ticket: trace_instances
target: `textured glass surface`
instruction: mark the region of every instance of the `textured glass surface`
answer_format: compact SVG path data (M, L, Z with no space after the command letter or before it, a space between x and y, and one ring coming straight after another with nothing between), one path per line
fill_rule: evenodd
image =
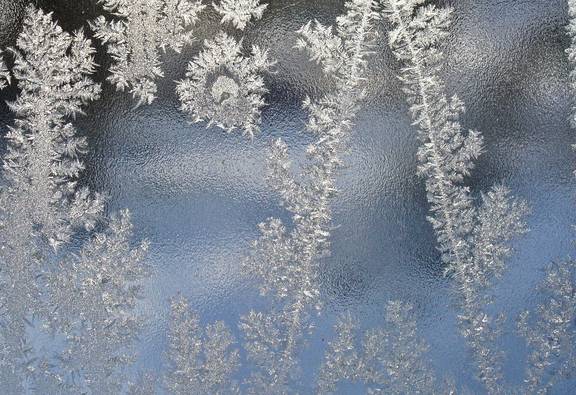
M228 134L220 128L190 123L187 115L180 111L175 82L184 78L188 61L197 54L204 39L213 37L219 29L220 17L212 10L205 13L194 44L177 53L170 51L162 55L164 78L158 78L157 100L137 108L130 94L118 92L105 80L110 59L99 46L97 81L104 83L102 96L74 121L81 134L88 137L89 151L82 183L109 195L108 210L131 209L136 239L149 239L152 274L145 282L145 296L139 306L148 319L139 344L139 359L134 368L160 371L165 364L170 298L179 292L187 297L203 323L224 320L238 337L237 320L253 308L265 308L267 301L259 296L257 283L243 274L240 264L258 233L257 224L270 217L289 218L265 180L265 160L271 139L282 136L297 164L311 138L305 131L306 114L300 104L306 95L317 97L332 87L308 56L294 49L296 30L313 18L330 25L343 9L341 0L273 0L261 19L246 27L244 43L269 49L269 57L277 61L274 74L265 75L267 107L263 108L261 130L251 141L239 133ZM467 104L462 126L483 132L486 150L467 182L475 193L502 182L530 205L529 233L517 239L504 276L494 287L496 306L512 318L541 301L535 291L549 263L573 254L576 184L573 174L576 163L571 146L576 140L570 125L569 65L564 51L570 43L564 28L567 22L567 7L564 0L457 0L435 2L454 6L454 19L444 48L447 65L443 74L450 94L457 94ZM362 329L382 325L388 300L412 302L421 335L428 340L433 367L480 392L481 388L472 378L473 367L464 340L458 335L453 282L444 276L434 233L426 219L428 209L423 180L416 175L417 137L397 74L400 68L386 42L387 22L379 23L380 38L370 61L367 96L356 118L345 166L337 180L339 194L333 201L332 255L321 261L321 291L326 304L307 347L300 352L305 379L299 392L310 392L337 314L348 311L358 315ZM36 2L47 11L51 10L66 30L76 29L99 15L99 7L92 1L45 0ZM0 0L0 48L14 45L24 12L25 0ZM505 373L521 382L525 356L521 342L512 335L515 320L508 320L502 346L508 353ZM3 102L0 106L0 130L4 134L14 117ZM13 100L18 92L13 86L0 94L3 100ZM560 387L557 393L571 393L568 387Z

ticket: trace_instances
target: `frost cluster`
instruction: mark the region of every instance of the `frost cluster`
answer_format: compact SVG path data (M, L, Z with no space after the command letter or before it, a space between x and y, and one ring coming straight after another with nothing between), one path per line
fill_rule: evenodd
M229 132L237 128L245 135L253 137L259 130L261 108L265 105L263 96L267 91L261 74L269 69L273 64L269 59L266 51L254 46L251 54L244 56L242 40L238 41L224 32L219 32L213 39L204 41L204 49L188 66L186 78L178 83L177 90L180 99L182 111L191 114L194 122L208 121L208 127L214 124Z
M418 126L421 145L418 152L419 172L425 179L428 200L431 206L429 219L436 233L443 261L447 264L447 272L453 275L461 297L462 313L459 317L463 334L468 340L473 351L478 369L478 375L490 392L495 392L501 383L502 375L501 354L495 343L497 337L500 317L491 317L484 308L490 301L484 292L494 278L500 276L505 268L505 259L511 252L509 242L516 236L526 232L525 217L528 211L526 204L512 198L508 189L502 186L494 186L477 205L469 188L463 183L474 167L474 161L482 152L482 138L479 132L462 130L459 119L464 110L464 105L457 97L447 98L445 85L440 76L443 55L437 46L447 37L452 9L425 5L425 0L383 0L383 13L393 27L389 34L389 44L398 60L402 62L401 78L414 122Z
M368 330L360 340L357 336L357 325L348 313L335 326L336 338L329 343L321 370L319 381L320 393L334 393L338 382L345 380L351 382L362 382L368 384L368 393L378 393L384 389L384 393L392 394L423 393L447 393L438 389L434 373L426 356L429 347L418 332L415 318L413 314L413 307L409 304L397 301L388 302L385 313L387 327Z
M257 20L262 18L264 12L268 5L266 4L260 4L260 0L221 0L220 4L213 4L214 9L222 16L221 24L232 23L234 27L240 30L244 30L247 24L253 19Z
M221 30L213 39L205 40L203 50L189 63L185 79L178 83L177 90L180 99L182 111L191 115L193 122L207 122L207 128L214 124L228 132L238 129L242 134L252 138L259 132L261 119L261 110L266 104L263 97L267 92L262 74L268 72L275 62L270 60L266 51L255 45L248 54L243 47L243 39L237 40ZM221 24L232 23L237 30L244 30L251 18L260 19L267 5L259 5L259 0L222 0L219 5L213 4L214 9L222 15Z
M204 328L200 325L199 318L190 310L188 300L178 295L171 302L171 320L169 332L169 348L168 357L171 367L165 378L166 387L171 393L180 395L207 394L229 394L238 393L238 386L231 380L232 376L239 367L239 352L233 346L235 342L233 336L223 322L219 321Z
M367 67L366 59L375 36L376 1L354 0L346 2L347 13L338 18L335 36L342 44L341 49L322 56L329 63L339 56L343 64L338 72L330 73L336 84L336 90L317 100L306 98L304 105L309 114L307 129L316 139L307 149L308 163L299 177L293 174L286 144L280 139L274 141L269 158L269 183L280 195L283 206L292 214L292 223L287 227L280 219L271 218L260 225L261 237L254 242L253 252L244 265L246 270L262 280L262 294L272 294L277 306L269 312L251 312L242 319L241 328L244 332L248 358L258 369L250 378L252 393L286 394L299 376L297 354L310 327L310 317L313 310L320 308L321 303L317 280L320 270L321 258L328 253L331 215L330 202L336 192L335 179L342 164L342 159L360 101L363 97L362 81ZM300 38L297 47L309 52L312 59L318 59L317 53L320 49L313 39L324 29L333 30L317 24L313 27L308 25L299 30Z
M0 192L0 319L0 380L4 392L17 393L37 387L48 393L76 393L99 389L115 392L123 385L122 371L129 365L132 345L138 331L139 321L133 310L139 288L138 281L144 274L142 263L147 244L135 249L130 248L131 228L128 214L124 213L118 218L107 219L104 214L102 197L76 185L83 166L81 156L86 150L86 140L78 135L69 118L81 113L86 103L99 97L100 87L89 78L95 67L93 60L94 49L81 31L70 35L53 21L52 16L29 6L16 48L11 50L15 60L12 73L20 91L18 98L9 105L16 118L7 135L8 146L3 161L3 186ZM77 249L71 240L80 232L87 232L88 236L83 246ZM34 341L39 335L52 346L38 350ZM95 226L103 230L94 233Z
M109 20L102 15L90 24L97 38L107 45L109 54L113 57L114 61L109 70L111 74L107 79L121 91L128 89L138 101L137 105L152 103L156 96L157 88L155 80L164 76L161 67L159 48L164 51L169 47L179 53L183 46L192 42L193 38L191 28L198 21L198 15L205 7L200 0L101 0L105 10L112 13L117 19Z

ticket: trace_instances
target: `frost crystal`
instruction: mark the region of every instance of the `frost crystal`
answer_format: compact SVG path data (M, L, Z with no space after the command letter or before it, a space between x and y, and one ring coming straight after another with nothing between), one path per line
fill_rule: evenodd
M501 378L501 356L494 344L498 334L498 321L484 312L483 307L489 300L482 292L490 285L491 279L500 275L504 268L504 260L510 253L509 240L526 231L524 220L528 210L525 203L513 200L506 188L497 186L484 196L481 205L477 208L469 190L462 182L474 167L474 161L482 152L482 139L479 133L474 131L465 132L461 129L459 118L464 109L463 103L456 97L446 98L446 87L440 77L443 55L436 47L447 35L451 12L450 8L440 9L430 5L420 6L425 0L381 0L384 6L383 13L394 27L389 33L389 44L397 58L404 63L401 74L414 122L420 128L419 137L422 143L418 152L419 172L426 180L427 197L431 206L429 219L435 230L443 260L447 265L447 272L454 274L462 299L463 314L459 317L464 336L468 339L478 365L479 376L491 393L497 391Z
M261 237L254 243L253 254L245 263L246 270L263 280L262 292L272 294L280 306L267 315L253 312L243 320L242 328L246 334L250 360L261 368L250 379L253 393L287 393L288 383L295 378L296 354L302 343L304 332L309 326L310 307L321 308L317 282L319 259L328 252L331 220L330 201L336 192L335 179L357 109L357 104L363 97L361 82L366 69L366 58L375 35L373 23L376 19L375 2L354 0L346 3L348 13L337 19L339 39L344 43L341 55L344 63L337 73L331 73L335 80L337 89L316 102L306 98L304 106L309 112L308 130L318 139L307 149L309 162L301 177L297 179L292 175L287 146L282 140L275 140L269 158L269 183L281 196L283 204L292 215L292 227L288 230L281 220L273 218L260 225ZM317 31L304 28L299 31L303 38L297 45L313 54L317 48L307 38ZM274 334L274 339L262 338Z
M267 71L274 64L269 59L266 51L261 50L258 46L254 46L250 55L245 57L242 53L242 41L238 42L233 38L222 32L212 40L205 40L205 48L193 61L189 63L186 78L178 83L177 92L180 98L182 111L190 114L194 122L208 121L208 127L214 124L229 132L237 128L241 129L243 134L252 137L258 132L260 121L260 110L266 104L262 96L267 92L261 73Z
M525 383L524 393L548 394L559 380L573 378L576 371L576 264L570 260L561 264L552 265L548 270L546 277L541 287L543 294L547 296L547 301L538 306L535 318L527 311L521 314L518 324L519 331L530 347L529 361Z
M187 300L180 296L173 299L171 303L171 324L169 334L169 350L168 357L172 366L165 379L165 383L168 390L177 395L226 394L238 393L238 386L230 379L239 366L239 352L233 348L234 342L233 336L223 322L219 321L204 328L200 326L198 317L191 312Z
M571 64L570 76L572 92L574 98L576 98L576 29L576 0L567 0L569 17L570 17L567 27L567 31L569 36L571 40L571 44L566 50L567 56L568 54L568 59ZM572 126L576 128L576 103L574 103L572 110Z
M8 70L7 69L3 59L3 53L0 49L0 90L6 87L7 83L11 82L10 81L10 75Z
M143 242L138 248L131 248L130 243L133 228L128 211L122 211L118 217L112 218L105 231L94 235L81 250L78 256L74 256L62 261L54 272L48 275L48 283L52 292L53 313L51 319L54 328L64 334L67 342L64 350L59 357L63 366L55 375L65 383L72 386L72 393L81 393L86 387L94 393L118 393L125 381L124 370L134 359L132 347L143 321L133 312L137 301L141 296L141 287L138 282L146 275L145 267L142 263L149 245ZM84 377L79 383L74 377Z
M164 51L169 47L178 52L184 45L192 41L192 33L189 29L197 22L199 13L206 7L198 0L102 0L105 9L122 19L109 21L102 15L90 24L97 38L101 39L103 43L108 44L108 51L114 59L114 63L110 68L112 75L107 79L122 91L128 88L133 95L138 101L137 106L145 103L150 104L155 98L157 90L155 80L163 75L160 65L159 47Z
M1 325L0 336L0 380L6 393L21 393L35 388L47 393L84 393L86 388L117 392L121 367L128 361L125 353L136 332L132 312L138 287L132 282L141 277L141 262L145 247L130 251L128 244L131 228L127 214L111 221L104 231L95 235L80 249L70 242L81 226L90 233L102 218L103 202L98 196L93 197L87 188L77 189L77 178L84 166L79 158L86 148L85 140L76 135L76 131L69 118L82 112L82 106L98 97L101 88L88 77L94 70L93 55L95 50L81 32L70 34L64 31L53 21L51 15L29 6L23 29L17 41L17 49L10 49L15 58L13 73L21 93L10 106L16 115L15 124L8 132L8 147L3 162L3 176L5 183L0 191L0 286ZM42 337L42 350L38 349L37 336Z
M244 30L248 22L253 18L257 20L261 18L268 5L266 4L261 5L259 0L222 0L219 5L213 4L214 9L223 16L221 22L223 24L230 22L239 30Z
M98 198L89 202L88 192L83 189L76 191L76 179L84 167L78 158L86 149L85 139L76 136L76 129L66 118L82 112L81 108L87 101L97 99L101 88L86 76L94 72L93 49L81 31L71 35L65 32L52 20L51 15L30 9L24 24L24 31L17 40L18 49L14 49L15 62L13 73L21 92L17 100L9 105L17 117L14 125L8 132L8 152L4 158L4 170L12 188L35 197L29 204L27 211L38 234L44 237L54 247L68 241L74 226L83 225L88 229L93 227L95 218L100 211L102 203Z
M387 328L367 331L359 347L355 333L357 328L351 316L346 314L335 326L336 339L329 344L321 370L319 382L320 393L331 393L335 391L338 383L342 381L363 382L369 386L369 393L401 394L414 393L434 393L435 381L434 374L425 357L429 347L417 332L416 320L413 316L413 308L410 304L394 301L389 303L386 309Z

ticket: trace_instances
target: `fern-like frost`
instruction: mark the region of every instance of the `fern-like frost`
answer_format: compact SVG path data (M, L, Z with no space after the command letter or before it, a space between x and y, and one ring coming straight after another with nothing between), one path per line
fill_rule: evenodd
M189 44L193 39L191 28L198 20L198 15L205 7L200 0L102 0L104 9L112 13L120 19L108 20L102 15L90 24L96 35L106 46L115 63L110 68L111 75L108 79L118 90L123 91L128 88L137 101L137 105L152 103L156 97L157 87L155 82L157 78L163 77L161 66L159 49L165 50L169 47L178 53L185 44Z
M319 272L320 258L328 253L331 215L330 202L336 192L335 179L339 169L360 101L364 96L361 83L367 67L367 58L375 36L374 21L378 18L375 1L354 0L346 2L347 13L337 19L337 34L343 49L338 55L344 60L338 72L330 73L337 85L335 91L316 101L308 98L303 103L309 114L307 129L317 140L306 148L309 161L300 178L293 175L287 145L280 139L273 142L269 157L269 184L280 194L283 206L292 214L292 224L288 227L275 217L260 225L261 237L254 243L252 256L244 263L247 271L262 280L261 291L272 295L278 305L268 314L253 312L242 320L249 360L259 369L248 379L253 393L285 394L298 375L297 354L310 327L310 315L321 306L317 277ZM318 48L311 37L318 35L318 27L306 26L299 31L300 39L296 46L310 53L312 59L325 58L330 55L317 56ZM274 333L275 339L266 338Z
M222 24L229 23L233 24L234 27L240 30L244 30L246 26L251 19L257 20L262 18L264 12L268 5L266 4L260 4L260 0L221 0L219 4L213 4L214 9L222 16L221 22Z
M528 365L523 393L545 394L550 393L554 387L560 380L573 378L576 369L576 264L572 261L567 261L560 264L554 264L547 270L546 277L541 286L541 291L547 300L538 306L535 314L530 314L527 310L521 314L518 323L519 331L530 347Z
M490 301L484 293L493 279L501 274L505 265L504 260L510 253L509 241L527 231L524 219L528 211L526 203L512 199L507 188L496 186L484 196L480 205L476 204L469 188L462 183L474 167L474 162L484 149L481 135L475 131L463 132L459 119L464 110L464 105L457 97L447 98L445 85L440 77L443 55L438 46L447 37L452 9L425 5L425 0L382 0L383 13L393 26L389 33L389 44L395 55L404 65L401 71L401 78L415 125L419 128L420 147L418 152L419 172L425 179L428 200L431 206L429 220L435 230L442 258L446 265L446 271L454 276L461 296L462 313L459 317L462 331L473 351L479 377L491 393L498 392L502 382L502 355L495 343L499 333L498 329L501 317L492 317L484 311L485 304Z
M410 304L394 301L386 306L386 328L368 330L361 341L356 337L357 328L351 316L346 314L335 326L336 338L329 343L321 370L319 385L320 393L333 393L337 388L337 384L343 381L354 382L361 382L367 385L369 393L407 394L434 393L436 384L435 376L426 357L428 346L417 332L416 320L413 315L413 308Z
M7 152L3 159L3 176L5 183L0 193L0 239L1 285L0 374L4 392L21 393L35 389L50 393L84 393L87 389L115 393L123 386L121 373L131 359L130 347L138 331L138 319L133 313L139 287L137 283L144 275L142 261L147 246L133 249L128 245L132 229L127 212L107 223L103 219L103 201L100 196L77 186L78 177L84 167L80 157L87 149L85 140L79 137L69 118L81 113L85 103L98 98L101 87L88 77L94 70L94 49L81 31L72 34L65 32L48 14L29 6L22 31L17 40L17 49L10 49L15 59L12 72L20 90L18 98L9 105L15 115L14 127L9 127ZM72 245L72 238L80 231L89 232L89 239L80 249ZM27 335L33 330L45 339L45 350L39 350ZM91 234L98 223L104 228L100 233Z
M4 62L3 55L3 53L0 49L0 90L4 88L10 83L10 78L11 80L10 74Z
M238 388L231 378L239 366L239 353L234 347L234 338L224 323L220 321L209 325L205 328L201 327L198 317L191 312L188 301L179 295L171 301L171 315L169 335L169 349L168 356L171 367L165 378L165 385L170 392L177 395L208 394L227 394L238 393Z

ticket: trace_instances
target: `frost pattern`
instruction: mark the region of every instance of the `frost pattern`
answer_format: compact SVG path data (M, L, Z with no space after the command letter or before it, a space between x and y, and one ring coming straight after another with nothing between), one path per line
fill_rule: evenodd
M7 69L3 59L3 53L0 49L0 90L6 87L9 82L10 84L10 75Z
M426 357L428 346L417 332L416 320L413 315L413 307L409 304L397 301L391 301L386 308L387 327L383 329L374 329L366 332L360 344L356 334L357 327L351 315L344 316L335 326L336 338L329 343L321 370L319 382L320 393L334 393L340 381L361 382L368 384L368 393L407 394L434 393L437 383L433 372ZM447 393L440 390L438 393Z
M110 68L111 76L107 79L121 91L128 89L138 101L137 106L145 103L150 104L155 99L157 90L155 80L163 75L161 68L159 49L165 50L169 47L178 52L193 39L192 33L189 29L198 22L198 15L205 7L200 0L101 0L105 9L121 19L109 21L102 15L90 24L95 33L96 37L108 46L108 51L115 61Z
M519 333L525 338L530 348L528 368L523 393L548 394L560 379L569 379L575 377L576 364L576 264L572 261L568 261L561 264L554 264L548 269L546 277L541 286L541 290L547 297L547 301L538 306L535 316L526 311L521 314L518 324Z
M191 115L194 122L208 121L208 128L214 124L229 132L237 128L241 130L243 134L253 137L259 130L261 108L266 104L262 96L267 92L261 73L267 71L275 63L268 59L267 51L261 50L258 46L254 46L250 55L243 56L242 40L238 41L224 33L220 32L211 40L205 40L204 49L188 66L186 78L178 83L177 90L181 104L181 110Z
M114 392L123 385L121 373L128 361L125 354L137 332L133 310L138 287L134 282L142 276L141 262L146 248L129 249L131 227L127 213L107 224L103 220L103 200L85 188L77 189L77 178L84 166L78 157L86 150L85 140L77 136L75 128L67 119L82 112L83 105L99 97L100 87L88 77L94 70L93 56L94 50L81 31L71 34L65 32L53 21L51 15L29 6L22 31L17 41L17 49L10 49L15 58L13 73L21 92L15 102L9 104L16 117L14 126L9 129L7 153L4 158L2 175L5 182L0 192L0 282L1 286L0 377L4 392L19 393L40 389L46 393L79 393L100 388ZM79 250L71 244L72 236L82 230L91 234L88 240ZM47 344L40 350L34 342L40 336ZM96 225L103 228L102 232L91 235Z
M240 30L244 30L248 22L253 18L257 20L262 18L264 12L268 5L266 4L260 4L260 0L222 0L219 5L213 4L214 9L222 16L221 24L232 23L234 27Z
M233 336L223 322L219 321L204 328L200 326L198 317L190 311L188 301L180 295L171 301L171 326L169 332L169 351L168 356L172 366L165 379L166 387L171 393L179 395L204 394L226 394L239 393L239 387L230 379L239 366L239 353L233 346L235 342Z
M508 242L517 235L527 232L524 220L528 210L525 203L511 198L509 190L501 186L496 186L486 193L477 208L469 188L462 183L474 167L474 161L481 153L483 148L481 135L475 131L463 132L459 120L460 114L464 112L464 104L456 97L447 99L445 85L439 76L441 71L443 55L436 46L447 36L452 8L439 9L432 5L423 5L425 0L383 0L383 14L394 25L389 34L389 44L397 58L404 63L401 74L414 122L419 128L419 137L422 143L418 151L419 173L425 178L428 199L431 206L429 219L435 230L443 260L447 266L447 272L454 276L461 296L462 313L459 318L463 334L468 340L478 367L478 376L491 393L496 392L502 380L501 353L494 344L497 338L500 319L491 316L483 309L490 301L484 292L494 278L499 277L505 268L505 259L511 252Z
M65 32L51 19L51 15L30 11L24 25L24 32L17 40L18 49L11 50L15 57L13 74L22 92L15 102L9 104L16 117L15 126L10 128L7 135L8 151L4 158L4 171L14 193L34 195L25 209L34 228L32 233L45 239L54 248L68 241L75 226L83 225L90 230L103 204L99 196L91 200L86 189L76 189L76 180L84 166L78 158L86 149L86 139L77 136L74 126L66 120L69 117L82 112L81 107L90 100L97 99L101 88L87 77L94 71L94 50L81 31L71 35Z
M574 103L572 109L572 126L576 128L576 58L576 0L567 0L568 7L569 21L567 27L567 33L571 40L571 44L566 50L570 64L571 64L570 77L573 100Z
M141 298L141 289L140 280L147 276L146 268L142 263L148 249L148 243L143 243L137 248L131 248L130 243L133 228L128 211L122 211L119 216L112 218L104 231L96 234L83 247L78 256L72 256L60 263L56 271L48 275L48 284L53 291L51 303L52 313L52 327L65 335L66 347L59 357L64 368L54 375L57 380L71 384L70 393L83 393L87 387L94 393L119 393L124 382L123 370L134 361L134 354L131 348L143 324L142 318L133 313L137 300ZM84 377L79 383L74 377Z
M320 258L328 252L331 220L330 201L336 192L335 178L342 163L341 157L346 147L347 140L352 131L352 122L358 109L358 103L364 96L361 83L366 69L370 46L375 36L373 23L377 18L375 1L355 0L346 2L347 13L337 19L337 35L343 43L343 52L336 55L345 60L340 73L332 73L336 84L336 90L317 101L307 98L303 104L309 113L307 129L318 139L307 148L309 162L299 179L292 175L287 146L281 139L274 141L269 158L269 183L281 196L283 205L292 215L292 225L289 229L278 219L272 218L260 225L261 236L254 244L252 254L245 263L246 270L262 280L261 290L263 294L271 293L278 304L270 313L252 312L242 319L241 328L245 334L248 358L258 369L249 380L251 393L288 393L289 384L298 376L296 359L298 351L310 326L309 319L313 309L321 306L317 281ZM318 49L308 41L308 36L317 34L315 29L306 34L303 29L298 46L312 54Z

